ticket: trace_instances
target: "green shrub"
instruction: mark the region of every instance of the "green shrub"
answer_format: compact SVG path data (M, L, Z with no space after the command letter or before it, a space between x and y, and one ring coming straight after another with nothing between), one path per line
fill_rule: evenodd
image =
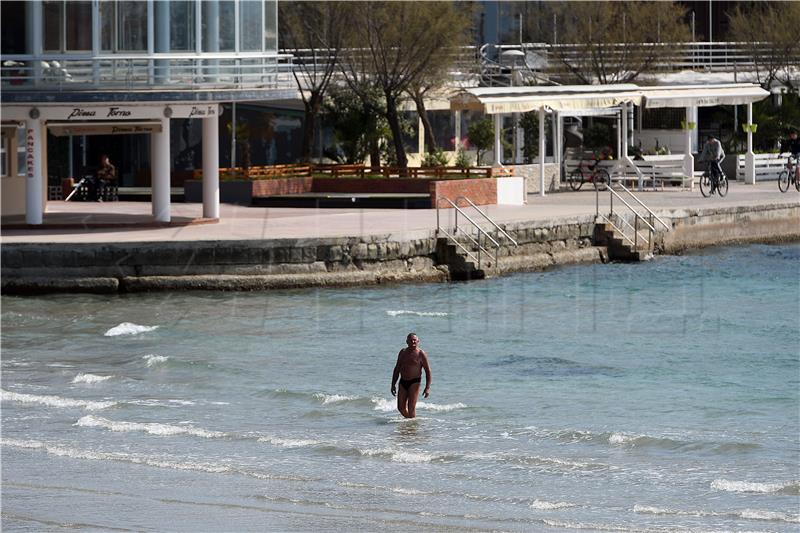
M446 153L441 149L436 149L432 152L425 154L421 162L421 167L439 167L448 166L449 162L449 159Z
M471 167L471 162L464 148L460 147L457 152L455 163L455 166L462 169Z

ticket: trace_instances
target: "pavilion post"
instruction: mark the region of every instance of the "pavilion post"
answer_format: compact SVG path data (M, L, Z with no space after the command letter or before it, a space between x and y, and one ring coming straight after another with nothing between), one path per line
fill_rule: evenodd
M461 119L461 110L454 110L454 122L455 120L454 129L454 148L457 152L460 147L462 142Z
M540 196L545 197L545 158L546 154L545 123L545 119L546 115L544 107L540 107L538 119L539 119L539 166Z
M151 186L152 212L157 222L170 222L171 218L170 211L170 187L171 183L170 146L170 118L161 118L161 132L154 132L150 134L151 138Z
M747 104L747 121L748 125L747 132L747 151L745 157L745 184L756 184L755 175L755 155L753 151L752 125L753 121L753 115L752 102Z
M683 171L686 177L692 180L694 175L694 160L692 146L692 134L693 130L689 126L690 121L692 114L692 107L685 107L685 119L684 140L685 142L683 164Z
M495 135L494 144L494 154L493 167L500 167L502 164L502 145L501 141L502 123L502 114L494 114L494 131Z
M45 184L42 169L43 156L46 152L42 148L43 141L42 122L38 119L26 119L26 142L25 147L26 167L25 171L26 217L26 224L41 225L43 221L44 188Z
M217 116L202 118L202 153L203 175L202 179L203 197L203 217L215 219L219 218L220 199L219 194L219 128Z

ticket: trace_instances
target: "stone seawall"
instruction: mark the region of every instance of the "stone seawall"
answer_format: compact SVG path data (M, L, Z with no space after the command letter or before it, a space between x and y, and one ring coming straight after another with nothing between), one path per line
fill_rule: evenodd
M450 279L449 268L437 259L437 239L434 231L422 231L403 238L391 235L334 238L225 241L184 241L121 243L52 244L4 244L2 248L2 293L21 294L56 292L98 292L102 293L165 290L259 290L277 288L368 285L403 282L442 282ZM800 240L800 205L762 205L761 206L672 211L659 213L673 228L656 236L656 252L677 253L690 248L742 242L762 242ZM545 221L527 221L503 224L504 229L520 244L516 247L503 246L496 269L489 269L489 275L548 268L558 265L607 261L606 249L594 243L594 216L585 216Z

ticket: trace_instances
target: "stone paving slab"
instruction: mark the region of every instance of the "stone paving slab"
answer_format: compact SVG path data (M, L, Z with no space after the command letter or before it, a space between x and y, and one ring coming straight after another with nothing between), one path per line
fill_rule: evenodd
M151 204L145 202L83 203L49 202L45 220L67 216L88 221L86 227L70 228L4 229L0 233L0 243L65 243L69 242L98 243L246 240L304 239L392 235L403 240L430 236L437 226L436 209L325 209L248 207L225 204L221 206L219 223L170 227L149 227ZM647 191L636 194L657 213L717 207L723 208L765 205L800 205L800 194L794 191L780 194L775 181L750 185L732 182L727 197L703 198L699 191ZM552 193L545 197L530 195L525 206L486 206L484 210L499 223L550 221L565 219L588 219L594 216L598 198L601 212L608 212L609 192L597 195L592 191ZM173 203L172 216L177 219L196 219L202 217L202 206L198 204ZM124 218L142 220L144 225L121 228L92 226L109 225ZM452 225L453 210L441 210L448 226Z

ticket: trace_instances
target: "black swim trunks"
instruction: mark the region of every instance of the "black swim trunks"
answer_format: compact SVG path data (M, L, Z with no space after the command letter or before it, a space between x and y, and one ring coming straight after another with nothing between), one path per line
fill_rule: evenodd
M402 378L400 378L399 383L400 386L408 392L408 391L412 385L416 384L421 382L421 376L416 378L407 380Z

